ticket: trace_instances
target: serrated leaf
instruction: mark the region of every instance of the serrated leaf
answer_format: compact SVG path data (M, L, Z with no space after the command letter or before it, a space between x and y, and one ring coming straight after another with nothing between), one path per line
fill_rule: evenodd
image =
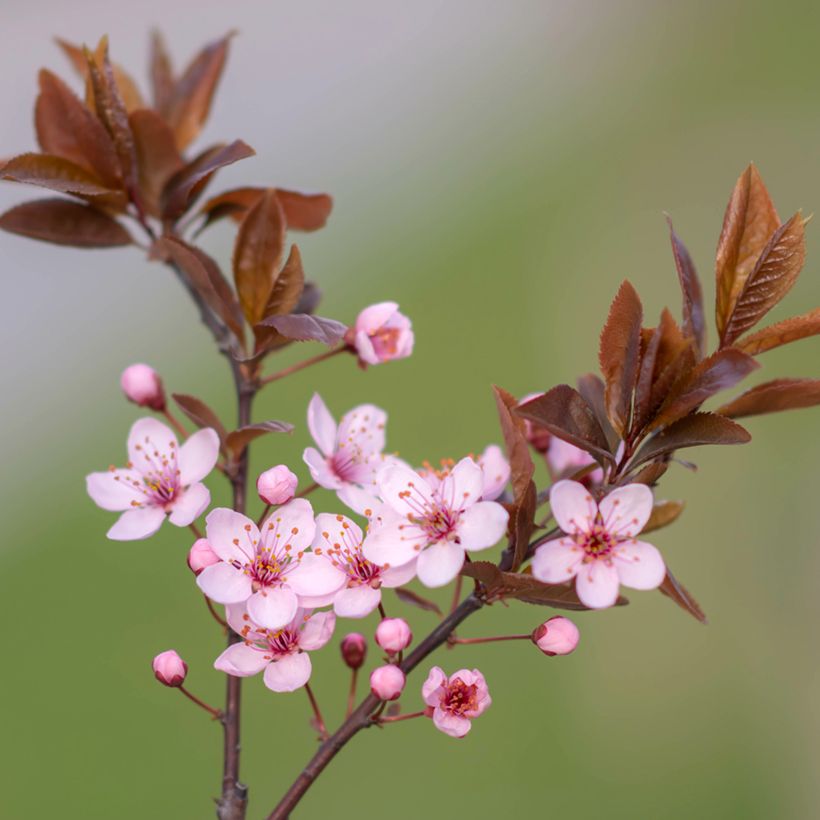
M667 568L667 572L664 580L659 588L661 593L675 601L679 606L694 617L703 624L707 624L707 619L699 604L684 586L678 582Z
M223 448L228 434L217 414L203 401L191 395L175 393L171 395L184 414L199 428L213 428L217 433Z
M114 219L90 206L55 198L25 202L5 212L0 218L0 228L9 232L60 245L82 248L109 248L132 244L133 240L126 228Z
M117 200L124 205L125 199L122 192L109 188L94 174L66 159L53 155L29 153L10 158L2 168L2 174L4 179L46 188L51 190L84 198L105 198L109 200Z
M736 341L734 346L751 355L756 355L786 344L805 338L820 334L820 307L805 314L789 318L770 326L761 329L750 335Z
M295 341L316 341L331 347L339 343L345 336L348 329L346 325L335 320L304 314L287 314L279 316L272 316L259 323L263 326L273 328L284 338Z
M687 249L674 230L671 219L667 217L673 254L683 298L683 325L686 335L694 340L700 358L704 355L706 343L706 327L703 302L702 287L695 266Z
M778 379L758 385L742 394L718 410L719 414L732 418L739 418L793 409L806 408L820 404L820 380L806 379Z
M271 433L291 433L294 428L292 424L282 421L271 420L245 426L228 434L226 438L226 446L234 458L238 459L250 442L264 435Z
M611 305L608 317L600 337L599 362L606 386L605 401L608 416L615 430L623 436L628 426L633 393L638 376L638 371L643 310L639 297L630 282L624 281Z
M641 532L642 535L667 526L677 520L682 513L685 507L685 502L679 501L656 501L649 519Z

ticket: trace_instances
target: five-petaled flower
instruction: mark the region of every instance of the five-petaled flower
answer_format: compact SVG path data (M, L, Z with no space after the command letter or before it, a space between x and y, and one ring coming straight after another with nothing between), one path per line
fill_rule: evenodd
M343 515L322 513L316 517L316 533L313 543L313 553L318 555L343 574L343 587L334 595L333 606L337 616L351 618L363 618L372 612L381 602L381 587L397 587L409 582L415 574L414 561L396 568L387 568L369 561L362 553L363 534L358 525Z
M658 550L652 545L635 539L649 520L653 506L653 495L649 488L641 484L630 484L613 490L598 503L581 483L566 480L555 483L550 492L551 509L557 523L566 535L541 545L533 556L532 571L535 578L548 583L562 583L576 577L576 591L581 601L590 608L603 608L611 606L617 601L620 584L640 590L654 589L662 583L665 575L665 564Z
M507 526L508 514L504 507L494 501L481 501L484 490L484 473L472 458L463 458L442 479L429 482L402 464L387 465L378 475L379 494L385 503L379 511L379 524L371 529L363 545L363 554L369 560L382 566L401 567L417 558L417 577L428 587L443 586L455 578L464 563L465 551L478 551L494 546L503 535Z
M122 511L122 515L108 532L108 537L114 540L137 540L147 538L158 530L167 514L171 523L185 528L198 518L210 503L210 491L201 482L215 466L219 453L219 440L216 432L209 427L194 433L180 447L174 433L164 424L152 418L142 418L135 422L130 431L127 444L129 461L124 469L111 468L107 471L89 474L86 479L87 491L97 505L109 511Z
M499 445L488 445L480 456L473 458L483 472L483 486L481 500L495 500L501 496L509 481L511 472L510 465ZM432 488L438 487L442 481L454 466L455 461L451 459L442 459L440 469L434 468L429 462L425 462L418 472Z
M247 612L254 622L270 630L280 629L292 621L300 605L309 600L311 606L328 604L344 581L344 575L318 555L306 551L314 538L315 526L312 507L306 499L294 499L271 514L262 525L261 531L251 519L230 509L220 507L210 512L206 520L207 540L221 561L204 569L197 577L197 584L210 599L225 605L247 603Z
M299 608L291 620L280 629L272 630L258 625L249 615L244 605L239 604L226 607L226 617L231 628L243 638L242 642L231 645L213 663L216 669L237 677L246 677L254 675L264 670L263 679L266 686L276 692L290 692L300 688L308 682L313 668L308 652L320 649L331 639L334 630L336 617L333 612L319 612L314 614Z
M360 312L353 328L349 331L348 344L355 349L361 365L374 365L397 359L409 357L413 350L414 336L410 319L400 312L397 303L388 301L371 305Z
M471 730L471 720L481 715L492 703L484 676L476 669L471 670L463 669L457 671L448 677L438 666L432 668L422 687L422 696L435 725L441 731L453 737L459 738L464 736Z

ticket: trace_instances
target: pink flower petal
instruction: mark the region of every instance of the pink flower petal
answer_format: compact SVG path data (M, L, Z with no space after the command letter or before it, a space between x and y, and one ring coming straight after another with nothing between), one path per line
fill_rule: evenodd
M356 332L362 331L368 334L374 333L386 323L398 310L400 306L395 302L387 301L369 306L363 309L358 316L355 325Z
M368 533L362 545L362 553L366 559L380 566L402 566L416 559L421 548L427 544L427 535L417 527L408 523L406 519L393 514L384 517L379 525Z
M335 542L340 542L345 545L356 544L361 544L363 537L362 529L353 521L346 516L329 513L320 513L316 518L316 531L312 545L313 549L320 549L331 547ZM323 537L326 532L328 538Z
M621 583L634 589L645 590L655 589L663 582L666 572L665 563L660 553L653 545L639 541L623 541L614 549L614 562Z
M178 457L178 464L180 472L180 483L184 486L198 482L204 478L214 469L219 455L220 442L216 431L210 428L205 428L194 433L180 446Z
M289 587L299 596L324 596L339 590L348 580L346 574L335 566L325 557L311 553L305 553L295 567L287 573L286 580Z
M301 628L299 636L299 647L304 650L317 650L323 647L332 637L336 621L336 615L332 612L319 612L310 616Z
M221 562L205 568L196 578L196 582L200 589L213 601L223 604L235 604L244 603L251 595L253 591L251 579L241 570L228 563Z
M381 574L382 586L386 588L393 588L401 586L408 583L415 577L417 569L415 559L406 564L388 568L382 570Z
M463 549L469 551L478 551L494 546L506 533L509 515L506 509L499 503L492 501L481 501L469 507L461 513L456 529Z
M266 686L274 692L292 692L302 687L309 681L312 669L310 658L307 653L297 653L285 656L276 661L269 664L265 669L263 679Z
M510 478L510 465L500 447L496 445L489 445L485 450L479 460L483 475L483 483L482 500L494 500L502 494Z
M354 345L359 358L367 364L372 365L378 365L381 361L371 340L367 332L363 331L356 331L354 338Z
M412 515L417 516L420 508L431 504L433 500L433 494L427 482L415 472L404 465L393 463L383 468L378 474L377 481L380 496L398 514L404 516Z
M337 426L330 412L318 393L314 393L308 407L307 420L309 430L320 451L326 456L331 455L334 450Z
M121 541L134 540L140 540L150 537L159 529L165 517L165 513L160 507L149 506L144 508L136 508L122 513L118 520L109 530L107 534L108 539Z
M604 608L614 605L618 597L619 583L618 571L607 560L599 559L580 565L576 578L576 591L581 601L587 606L594 609Z
M444 694L444 687L447 682L447 677L440 667L434 666L430 671L427 678L422 686L422 696L426 705L435 707L440 704L442 695Z
M210 493L207 487L201 483L194 483L187 489L174 501L169 519L172 524L185 528L198 518L206 510L210 503Z
M347 450L359 451L363 454L381 453L385 446L385 431L387 419L387 414L383 409L371 404L364 404L353 408L342 417L338 428L335 451L343 453Z
M559 527L568 534L575 534L589 531L597 513L597 506L591 494L581 483L567 480L562 480L553 485L550 492L550 503L552 512Z
M599 508L605 526L609 532L623 537L633 537L639 534L648 521L653 509L653 494L650 488L642 484L630 484L611 491L600 503Z
M286 586L264 588L249 596L247 603L247 610L250 617L256 624L271 630L278 630L288 625L293 619L298 609L298 599L294 592Z
M257 674L264 669L270 662L264 651L242 643L237 643L230 646L220 654L214 663L216 669L236 677L247 677Z
M340 617L351 618L364 618L376 609L381 600L382 594L380 589L365 584L350 587L343 589L336 594L333 604L335 613Z
M584 556L584 551L576 545L572 539L566 538L548 541L537 548L532 560L532 572L534 577L542 582L554 584L566 582L577 574Z
M374 511L381 503L377 496L371 491L356 486L352 484L347 484L337 491L337 495L340 501L347 507L353 511L361 515L367 515L367 511Z
M312 447L307 447L303 453L303 460L308 467L313 480L321 486L328 489L338 489L345 484L335 473L329 463L327 458L321 454L318 450Z
M450 736L457 738L465 736L471 729L471 721L467 718L453 715L439 707L436 707L433 714L433 723L439 730Z
M110 511L122 511L131 509L133 500L141 504L145 499L145 495L140 488L144 486L141 474L137 472L121 469L92 473L86 477L86 486L88 494L97 505L103 509ZM134 481L138 482L139 488L133 486Z
M315 523L312 506L305 498L296 498L271 513L263 523L261 529L261 535L264 545L275 552L283 548L285 544L291 544L291 554L307 549L312 542L315 534Z
M452 542L438 542L430 546L419 555L417 566L417 574L420 581L429 588L436 588L446 585L457 576L464 562L465 555L463 547Z
M227 508L216 508L209 513L206 519L206 536L214 552L224 561L236 560L243 564L253 561L256 551L255 544L259 544L260 534L254 522L246 516Z
M176 462L178 446L176 437L169 427L150 416L138 420L133 424L129 433L127 445L129 460L138 471L145 472L154 470L165 458L170 462Z
M442 482L437 493L438 498L451 509L455 510L464 509L479 501L482 495L484 486L484 475L479 465L471 458L467 457L460 460Z

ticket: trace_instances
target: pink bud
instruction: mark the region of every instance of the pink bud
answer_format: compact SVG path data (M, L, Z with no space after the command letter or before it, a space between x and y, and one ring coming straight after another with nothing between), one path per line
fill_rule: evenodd
M552 435L547 429L529 420L524 420L524 430L525 436L528 442L537 453L546 454L549 447ZM523 404L531 400L544 395L543 393L531 393L521 399L519 404Z
M367 642L365 637L359 633L350 633L344 637L340 644L342 657L346 665L351 669L359 669L364 663L367 652Z
M280 464L262 473L257 480L257 490L260 497L265 503L273 505L281 505L291 500L295 493L298 483L297 477L286 465Z
M167 650L157 655L153 660L152 666L155 676L159 682L166 686L173 687L178 687L183 684L187 674L187 665L174 650Z
M121 387L127 399L141 407L147 407L160 412L166 408L166 399L161 379L155 370L146 364L138 363L125 368L120 379Z
M376 643L389 654L394 654L407 648L412 641L412 632L409 626L405 620L401 618L386 618L381 621L378 626L375 635Z
M396 700L401 694L405 685L405 675L398 666L390 664L376 668L371 674L370 679L371 692L381 700L387 701Z
M369 306L361 311L353 328L348 329L345 339L348 345L356 351L361 365L374 365L410 356L414 345L414 336L410 319L398 310L398 304L394 302L384 302Z
M577 626L567 618L560 615L549 619L534 630L532 634L532 641L543 653L549 656L572 654L578 644L580 635Z
M187 559L188 566L194 574L198 576L205 568L219 562L220 560L211 547L210 543L204 538L198 538L189 551Z

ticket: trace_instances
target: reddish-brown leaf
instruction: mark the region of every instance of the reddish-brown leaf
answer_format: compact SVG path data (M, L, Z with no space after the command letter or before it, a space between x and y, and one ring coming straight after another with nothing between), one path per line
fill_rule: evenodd
M426 611L430 611L442 616L443 614L438 605L433 601L423 597L407 587L398 587L393 589L399 599L404 603L414 606Z
M673 254L683 298L683 325L686 335L694 341L696 349L700 357L704 355L706 344L706 327L703 302L702 287L695 266L687 249L674 230L671 219L667 217Z
M271 316L259 323L265 327L272 327L284 338L295 341L316 341L331 347L339 343L344 337L348 329L346 325L335 320L306 314L287 314L279 316Z
M236 222L241 222L248 210L256 205L267 189L255 187L244 187L225 191L207 200L198 212L198 216L204 216L204 220L197 230L197 235L214 223L226 217L230 217Z
M674 422L700 407L702 403L720 391L733 387L749 374L760 366L752 357L734 348L726 348L699 362L691 372L676 384L674 389L651 424L649 429L656 429Z
M177 150L173 134L167 125L155 111L148 109L133 111L128 118L134 138L137 163L137 177L141 203L148 214L158 218L161 214L161 196L167 182L183 166L183 161Z
M61 199L56 198L25 202L0 215L0 228L13 233L57 244L83 248L101 248L123 246L132 244L132 238L126 229L113 218L89 206Z
M35 185L59 192L86 198L105 198L106 202L110 200L118 200L124 202L122 192L107 188L97 176L68 160L54 155L28 153L10 159L2 168L3 178L22 183Z
M96 175L107 188L115 189L121 187L122 181L116 153L110 137L101 123L60 79L47 70L41 70L39 77L40 90L35 109L35 122L38 141L43 152L66 159Z
M281 208L272 190L268 190L244 218L237 233L233 255L233 271L236 290L244 313L249 324L253 326L260 322L265 315L265 310L282 258L285 239L285 225Z
M515 500L519 501L524 497L535 470L525 432L524 420L520 417L512 414L518 402L511 394L499 387L495 386L493 388L502 435L504 439L507 458L510 464L511 472L511 481Z
M176 84L171 60L163 36L157 28L151 32L150 56L150 73L153 103L153 107L163 118L167 119Z
M172 396L184 414L199 428L212 428L217 432L223 450L227 435L227 431L218 416L205 402L191 395L175 393Z
M620 438L612 426L607 415L605 401L605 386L603 380L595 374L589 373L579 377L576 382L578 391L592 410L607 439L609 449L614 453L620 442Z
M743 428L723 416L710 413L701 412L688 415L665 428L655 435L640 449L631 465L633 469L649 461L666 456L676 450L701 445L726 445L746 443L751 440L750 434Z
M820 380L806 379L791 379L785 378L775 380L758 385L742 394L719 409L718 413L731 418L738 418L787 410L805 408L820 404Z
M515 414L543 426L556 436L588 452L601 463L614 462L606 437L590 406L578 392L568 385L558 385L546 393L521 405L514 410Z
M250 442L264 435L271 433L291 433L294 428L292 424L285 422L273 420L267 421L245 426L228 434L226 440L227 448L234 458L239 458Z
M772 349L801 339L820 334L820 307L805 314L789 318L770 326L763 328L752 334L735 342L734 346L751 355L757 355Z
M611 306L607 320L600 337L599 362L606 386L605 400L608 417L617 432L624 436L629 420L633 393L638 375L642 317L643 313L641 302L632 284L624 280Z
M207 45L192 61L175 84L172 96L167 108L167 118L176 136L178 149L184 150L198 135L207 119L215 92L221 76L227 56L229 42L234 33L229 34Z
M228 145L217 145L206 150L172 176L163 192L163 213L166 218L175 219L182 215L193 203L202 192L214 173L221 168L254 155L255 151L241 140L237 140Z
M288 229L300 231L314 231L324 227L332 209L333 203L332 197L324 193L314 194L308 194L277 188L276 195L285 214Z
M663 461L656 461L645 466L633 475L626 475L621 483L640 483L651 487L656 485L659 480L668 470L668 463Z
M656 501L649 519L640 534L645 534L672 524L682 513L686 504L681 501Z
M746 280L729 315L721 339L721 346L728 346L752 327L785 296L797 280L805 260L804 220L799 212L777 229L764 249Z
M738 297L765 246L780 223L779 217L755 166L750 164L737 181L726 210L716 255L716 322L719 336L723 339L725 329Z
M684 586L678 582L667 568L666 577L659 588L662 593L673 600L683 609L694 617L703 624L707 624L707 619L703 611L698 603Z

